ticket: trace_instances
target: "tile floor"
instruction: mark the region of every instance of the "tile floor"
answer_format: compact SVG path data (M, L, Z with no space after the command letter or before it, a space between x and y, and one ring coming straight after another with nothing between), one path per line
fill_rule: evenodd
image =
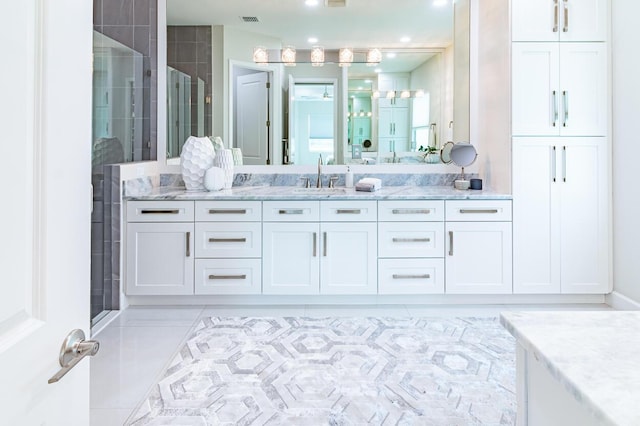
M91 360L91 426L109 426L122 425L132 412L147 395L153 386L161 377L167 363L171 360L201 316L350 316L376 317L441 316L445 317L462 316L497 316L501 311L510 310L600 310L611 309L607 305L582 304L578 305L386 305L368 306L338 306L316 305L288 306L201 306L179 307L133 307L124 311L94 337L101 342L100 352Z

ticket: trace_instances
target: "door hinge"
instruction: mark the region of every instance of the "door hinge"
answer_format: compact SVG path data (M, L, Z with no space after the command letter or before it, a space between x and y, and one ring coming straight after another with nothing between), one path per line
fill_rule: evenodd
M270 82L267 82L266 84L266 88L269 89L270 87Z
M270 123L269 119L266 123L266 126L269 127L270 127Z

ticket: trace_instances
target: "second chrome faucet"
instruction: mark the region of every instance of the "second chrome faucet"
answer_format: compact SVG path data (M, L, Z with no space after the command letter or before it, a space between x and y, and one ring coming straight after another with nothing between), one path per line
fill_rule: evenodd
M317 182L316 187L318 188L322 188L322 179L321 179L323 160L322 161L322 156L323 155L319 154L318 165L318 169Z

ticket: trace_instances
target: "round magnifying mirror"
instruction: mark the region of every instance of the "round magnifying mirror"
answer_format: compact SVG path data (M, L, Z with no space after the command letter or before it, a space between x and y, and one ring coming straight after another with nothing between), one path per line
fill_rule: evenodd
M450 154L454 144L452 141L447 141L442 147L440 153L440 155L442 163L446 164L450 164L452 161Z
M469 166L474 163L477 157L477 152L474 146L468 143L456 143L451 149L450 155L451 161L456 165L462 168L462 175L460 179L454 181L454 185L456 189L469 189L470 181L465 179L464 172L464 168Z

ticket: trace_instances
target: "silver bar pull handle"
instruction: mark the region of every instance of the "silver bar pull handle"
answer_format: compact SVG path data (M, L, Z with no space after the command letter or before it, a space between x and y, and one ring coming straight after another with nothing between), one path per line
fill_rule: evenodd
M304 214L304 210L300 209L283 209L278 211L278 214L284 215L291 214Z
M241 274L239 275L210 275L207 277L211 280L222 280L241 279L246 279L247 275L245 274Z
M327 255L327 232L323 232L323 256L326 257Z
M557 126L558 116L557 94L557 93L554 89L552 92L552 105L553 109L552 126L555 127Z
M248 210L244 209L209 209L209 214L246 214Z
M552 181L556 183L557 177L557 169L556 150L556 146L553 146L551 156L552 162L551 160L552 174Z
M313 253L313 257L316 257L317 255L317 234L315 231L313 234L313 247L312 251Z
M430 214L432 210L428 209L393 209L391 214Z
M392 242L429 242L432 240L429 238L392 238Z
M566 0L563 1L564 11L564 21L563 32L568 32L569 28L569 14L568 1Z
M190 232L186 232L186 257L190 257Z
M59 361L61 368L57 373L48 380L48 384L56 383L63 377L76 365L87 356L93 356L99 351L100 345L98 341L92 340L85 340L85 335L83 331L79 329L75 329L70 332L63 342L59 356Z
M361 209L337 209L336 212L336 214L361 214Z
M393 133L392 127L392 123L389 123L389 134L392 135Z
M449 231L449 256L453 256L453 231Z
M568 93L567 91L563 91L563 100L564 116L563 127L567 127L568 117L569 117L568 102Z
M563 182L566 182L567 180L567 175L566 171L567 167L567 159L566 146L563 146L563 159L562 164L563 170L562 174L563 178Z
M458 211L462 214L496 214L500 211L497 209L461 209Z
M210 238L207 240L211 243L226 242L246 242L247 240L247 238L243 238L245 237L241 238Z
M428 279L430 278L430 274L393 274L392 277L394 279Z
M181 213L179 209L142 209L141 211L140 209L140 214L177 214Z
M559 9L558 0L554 0L554 19L553 32L556 33L558 32L559 20Z

